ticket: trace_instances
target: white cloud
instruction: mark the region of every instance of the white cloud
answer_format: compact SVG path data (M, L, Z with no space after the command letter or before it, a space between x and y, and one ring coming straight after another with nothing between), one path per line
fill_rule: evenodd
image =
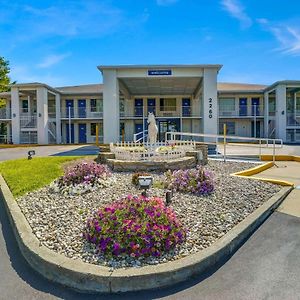
M177 0L156 0L157 5L162 6L168 6L176 3L177 2L179 1Z
M279 47L278 47L273 50L279 51L285 54L294 55L300 55L300 29L299 27L288 24L280 24L274 23L266 19L258 19L257 22L262 25L262 27L273 35L279 44Z
M66 58L67 57L71 55L70 53L65 53L67 54L59 54L61 55L53 54L49 55L46 57L45 57L43 61L36 66L39 68L48 68L60 62Z
M25 83L38 82L45 83L51 86L58 86L67 85L71 84L68 79L65 78L60 76L54 75L50 72L37 74L36 70L34 75L31 70L32 69L25 65L19 65L17 66L11 65L11 69L10 76L13 81L17 81L19 83Z
M242 27L243 28L247 28L251 26L252 24L252 20L246 13L244 8L238 0L222 0L221 3L225 11L227 11L231 16L239 21Z

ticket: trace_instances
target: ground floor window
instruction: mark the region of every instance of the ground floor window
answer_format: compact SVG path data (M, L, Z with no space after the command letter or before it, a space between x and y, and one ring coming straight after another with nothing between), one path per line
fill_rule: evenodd
M235 122L231 121L220 121L219 124L219 132L220 134L224 134L224 124L226 124L226 130L228 135L235 135L236 130L235 125L236 125Z
M91 123L90 128L91 136L96 136L96 127L98 124L99 128L99 136L102 136L103 134L103 128L102 123Z

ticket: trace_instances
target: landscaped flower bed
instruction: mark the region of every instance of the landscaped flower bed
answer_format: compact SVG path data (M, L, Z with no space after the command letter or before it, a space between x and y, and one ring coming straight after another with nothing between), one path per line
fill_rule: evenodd
M213 175L210 171L206 170L203 167L199 166L195 169L181 170L169 171L165 173L166 178L165 181L165 187L171 190L175 191L184 192L188 192L199 195L206 195L212 193L214 189Z
M112 172L110 185L106 188L97 188L83 195L64 195L60 193L53 193L48 186L23 196L17 200L34 233L43 245L56 252L73 259L80 259L85 262L107 266L112 268L135 267L158 264L178 259L190 255L210 246L281 189L279 186L261 181L229 176L231 173L250 168L254 164L246 163L239 163L210 161L206 168L213 174L214 188L213 192L203 195L179 191L175 192L169 207L174 211L178 220L186 230L185 241L168 250L164 248L157 249L161 255L157 256L150 255L130 256L130 251L110 256L104 251L99 251L100 240L94 244L89 242L82 237L83 232L87 233L86 228L89 218L95 219L94 213L105 208L114 206L115 201L127 195L138 195L142 192L132 183L132 173L122 173ZM166 190L155 184L164 181L165 175L161 173L151 173L154 179L154 184L148 192L149 198L158 197L164 201ZM114 226L113 220L110 226L113 231L108 234L112 234L111 239L122 226ZM142 242L134 243L135 250L145 246ZM110 223L110 216L115 215L108 211L105 217ZM109 251L114 251L114 243L109 245ZM121 248L129 248L122 246L122 238L119 242ZM119 246L115 243L115 249L118 253ZM126 246L127 241L123 240ZM137 235L133 238L137 240Z
M100 209L95 211L92 217L88 219L86 227L83 236L89 242L95 244L98 250L102 253L108 256L129 255L132 257L149 256L159 257L165 251L169 251L185 241L185 230L177 218L172 208L166 207L162 199L157 197L148 198L141 196L132 196L130 195Z
M93 161L81 160L66 166L64 171L64 175L55 180L51 187L54 192L59 192L65 195L69 194L70 195L81 194L100 188L107 187L111 183L107 180L111 177L111 172L107 166L102 164L98 164Z

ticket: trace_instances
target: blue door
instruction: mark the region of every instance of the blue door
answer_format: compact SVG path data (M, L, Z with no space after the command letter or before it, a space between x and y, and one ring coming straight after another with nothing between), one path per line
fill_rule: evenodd
M189 117L187 116L191 116L191 114L190 99L188 98L183 98L182 101L182 116Z
M143 131L143 124L135 124L135 133L138 133Z
M84 99L79 99L78 102L78 114L79 118L85 118L86 116L86 100Z
M259 103L259 98L253 98L251 99L252 109L252 116L256 115L257 116L261 115L259 114L260 110Z
M247 98L240 98L239 101L239 115L242 116L247 116Z
M135 117L142 117L143 115L143 99L135 99Z
M79 124L79 140L78 138L79 143L86 143L87 139L86 141L86 124Z
M70 139L69 134L70 128L69 124L66 124L66 142L69 143L70 143ZM71 143L74 143L74 124L71 124Z
M66 100L66 117L68 118L71 117L69 116L74 117L74 100Z
M155 103L156 103L155 99L147 99L148 111L148 113L151 112L155 114Z

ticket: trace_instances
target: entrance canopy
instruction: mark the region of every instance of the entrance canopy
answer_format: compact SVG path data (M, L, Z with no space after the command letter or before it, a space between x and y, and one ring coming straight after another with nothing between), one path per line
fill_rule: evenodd
M125 78L119 79L127 89L131 95L136 95L190 95L194 93L199 88L201 84L202 78L198 77L177 77L173 78Z
M114 78L118 81L120 90L125 95L133 95L137 96L146 95L195 95L202 89L204 74L210 71L218 72L223 65L196 65L140 65L98 66L98 69L102 72L104 85L106 86L112 83L112 79Z

